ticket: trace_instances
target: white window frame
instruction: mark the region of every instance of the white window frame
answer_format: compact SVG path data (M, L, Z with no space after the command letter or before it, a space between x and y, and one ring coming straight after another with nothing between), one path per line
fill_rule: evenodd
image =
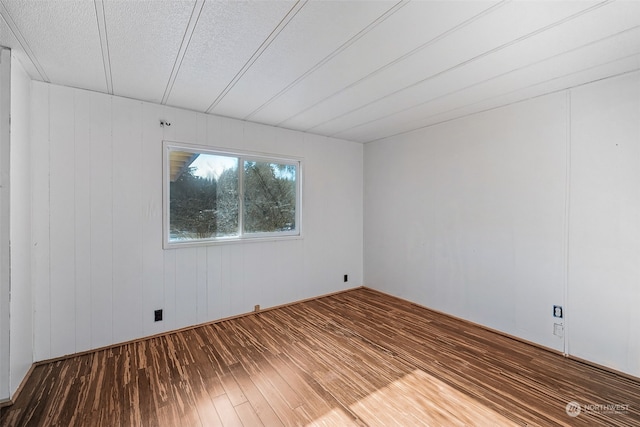
M302 239L302 206L303 158L296 157L229 149L202 145L164 140L163 145L163 199L162 203L163 219L163 249L169 249L192 246L214 245L243 242L270 241L288 239ZM238 196L239 200L238 213L238 236L231 236L217 237L179 241L170 241L170 151L183 151L206 154L234 157L238 159ZM271 162L296 166L296 196L295 229L286 231L274 232L244 232L244 161Z

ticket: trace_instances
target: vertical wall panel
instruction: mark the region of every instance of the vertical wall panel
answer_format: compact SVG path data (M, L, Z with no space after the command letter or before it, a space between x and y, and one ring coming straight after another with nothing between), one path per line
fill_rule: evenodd
M175 316L177 328L185 327L197 323L197 248L192 247L175 250L176 264L175 282L176 284L176 311Z
M69 354L75 351L76 320L75 315L75 215L75 141L74 92L60 87L52 87L50 93L51 98L50 131L50 215L51 226L50 233L51 255L50 273L51 285L51 314L52 354Z
M298 151L296 149L288 150L282 150L277 142L276 133L278 133L275 128L266 128L260 125L252 123L248 123L244 126L242 138L244 149L259 152L264 149L265 146L273 147L272 152L276 154L291 153Z
M161 332L164 328L164 323L154 321L153 311L163 308L165 302L164 287L164 265L162 243L162 186L158 186L158 182L162 180L162 146L163 128L160 127L159 122L163 117L165 107L144 103L143 107L141 156L145 159L140 164L141 172L142 190L141 199L142 223L141 227L143 244L142 251L143 273L142 277L143 297L142 311L143 321L143 335L149 335Z
M74 139L75 161L74 178L75 190L75 228L74 232L75 240L75 288L76 346L75 351L83 351L91 348L91 326L92 322L91 303L91 171L91 101L89 92L79 90L74 92L74 108L75 120Z
M142 164L144 160L141 150L142 136L141 126L142 112L142 103L114 97L112 101L112 161L114 166L113 183L113 256L113 339L117 342L127 341L142 335L142 223L141 210L131 208L138 205L142 197Z
M225 292L230 296L229 313L226 315L231 315L234 313L241 313L250 311L249 306L246 301L250 296L246 294L250 290L248 285L244 281L244 267L243 263L244 251L244 245L238 244L234 244L223 248L223 251L228 254L227 263L226 267L229 272L228 280L226 284L228 286ZM255 283L253 286L259 285Z
M198 144L202 145L206 145L208 141L208 115L201 113L196 113L195 116L196 123L195 130L195 140Z
M223 146L222 142L217 138L221 133L221 126L223 119L219 117L213 116L207 116L206 125L206 140L203 144L214 147L219 145Z
M177 304L176 281L176 272L177 268L176 263L176 250L165 250L163 254L164 264L164 300L161 308L163 309L164 317L164 328L169 330L178 328L176 321L177 316L176 313L178 305Z
M10 115L11 105L10 100L11 84L11 51L0 46L0 401L4 402L10 398L10 297L10 194L9 190L10 166Z
M243 122L235 120L220 120L219 134L209 134L208 137L213 140L213 145L219 147L229 147L242 150L246 150L246 142L244 136L244 128L245 124Z
M314 162L305 162L303 170L303 214L305 218L303 226L305 257L304 262L305 266L302 290L306 286L315 287L323 283L329 287L329 291L336 291L346 286L351 287L363 282L362 275L362 262L355 264L351 261L354 254L362 254L363 228L353 228L354 219L363 217L363 203L360 195L363 191L363 176L346 178L351 171L363 168L362 157L356 154L361 147L354 145L343 145L338 141L323 137L307 134L302 142L308 157L313 158ZM342 279L345 273L349 273L350 281L345 284ZM323 268L323 265L332 265L331 269ZM351 236L349 240L343 240L345 235ZM332 173L325 173L328 167Z
M293 289L296 289L298 295L296 299L303 299L308 298L311 290L311 288L306 288L310 285L302 282L299 278L304 277L304 257L302 256L304 247L304 243L301 240L291 241L289 262L288 262L283 266L291 271L290 282L289 282ZM349 285L342 282L341 266L342 262L331 263L336 266L328 271L335 273L335 279L328 282L337 287L348 287ZM353 277L351 278L355 280L357 278Z
M19 62L12 55L11 68L11 91L10 180L10 229L11 273L10 330L10 392L13 397L31 367L33 360L33 299L31 253L32 249L31 216L31 187L32 181L30 135L29 129L31 80Z
M256 284L268 282L272 280L278 280L274 276L275 266L268 263L269 258L274 255L274 251L268 249L273 249L273 244L268 243L266 244L251 244L243 245L243 264L242 268L244 280L243 283L256 283ZM258 289L254 290L251 295L247 295L247 299L242 303L244 307L253 307L257 304L265 305L268 304L264 300L264 295L269 293L259 286Z
M91 93L91 152L90 157L91 173L90 177L91 189L91 308L92 315L91 332L93 348L102 347L113 343L113 232L113 176L114 172L112 160L112 98L95 93Z
M216 308L220 311L214 312L214 316L220 318L231 316L234 311L234 307L232 307L232 302L233 290L231 282L231 278L233 273L231 270L232 266L231 261L231 246L220 248L220 281L214 293L214 297L216 301Z
M31 149L33 175L32 182L32 274L34 305L34 360L48 360L51 356L51 324L50 320L51 306L50 281L50 245L49 232L50 226L49 203L50 199L49 190L49 90L50 86L37 82L32 82L31 105Z
M211 320L208 313L208 298L207 275L207 247L198 247L196 257L196 286L197 290L196 301L196 323L202 323Z
M207 252L207 313L208 317L213 319L218 318L222 318L225 304L221 298L222 274L222 254L220 246L210 246L206 248Z
M305 299L313 295L313 289L312 284L303 282L304 272L304 242L300 240L291 241L291 256L283 267L291 271L290 283L293 289L297 289L297 295L296 300ZM327 270L335 272L336 280L326 281L326 286L336 286L336 288L345 287L349 287L349 284L341 283L340 263L330 263L336 267ZM362 283L354 281L358 278L352 276L353 283ZM353 265L354 270L362 267ZM286 303L286 300L281 303Z
M175 284L176 288L176 309L175 316L177 329L197 323L197 248L185 248L176 250L176 280ZM171 128L174 133L173 138L178 141L198 143L197 139L198 131L196 113L182 110L177 110L172 112L171 117Z
M571 90L572 120L571 132L572 138L571 190L569 256L569 298L567 312L569 323L569 350L572 354L640 377L640 340L638 330L640 323L640 180L640 72Z
M176 250L163 250L164 276L164 300L161 307L164 311L164 328L173 329L177 328L176 318L177 304L176 281ZM176 141L176 130L180 127L175 121L170 113L170 109L164 109L161 119L170 122L172 126L162 126L162 136L163 140ZM161 171L160 180L164 179ZM160 141L160 147L162 147L162 141ZM164 204L164 193L162 202Z
M296 274L301 262L298 258L297 245L297 241L288 241L284 244L274 246L273 251L273 255L269 261L274 269L279 272L275 278L279 283L286 295L292 295L295 300L304 299L305 291L304 287L297 285Z
M207 268L207 247L198 247L196 261L196 322L201 323L210 320L208 306ZM208 131L207 119L208 115L199 113L195 115L196 122L195 131L195 139L198 144L203 145L207 145L207 129Z

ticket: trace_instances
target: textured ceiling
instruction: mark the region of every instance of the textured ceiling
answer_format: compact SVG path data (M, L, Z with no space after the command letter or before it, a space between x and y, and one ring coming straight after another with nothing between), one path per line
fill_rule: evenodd
M356 141L369 142L537 96L640 69L640 1L317 1L122 0L0 0L0 44L11 48L33 79Z

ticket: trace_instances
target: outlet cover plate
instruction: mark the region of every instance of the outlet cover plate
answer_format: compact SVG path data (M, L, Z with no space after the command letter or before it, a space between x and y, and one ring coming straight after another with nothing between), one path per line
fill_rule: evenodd
M555 335L559 337L563 337L563 329L564 329L562 324L554 323L554 335Z
M553 317L558 318L563 318L563 310L562 306L556 305L554 305L553 308Z

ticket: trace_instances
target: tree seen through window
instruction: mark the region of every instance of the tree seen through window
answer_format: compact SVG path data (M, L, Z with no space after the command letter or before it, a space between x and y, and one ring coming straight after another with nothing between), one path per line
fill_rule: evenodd
M175 242L235 237L265 233L285 233L297 230L296 220L298 181L298 165L294 163L256 160L209 153L195 153L169 150L170 173L169 192L169 242ZM239 180L239 163L241 166L242 180ZM240 211L244 214L240 222Z

